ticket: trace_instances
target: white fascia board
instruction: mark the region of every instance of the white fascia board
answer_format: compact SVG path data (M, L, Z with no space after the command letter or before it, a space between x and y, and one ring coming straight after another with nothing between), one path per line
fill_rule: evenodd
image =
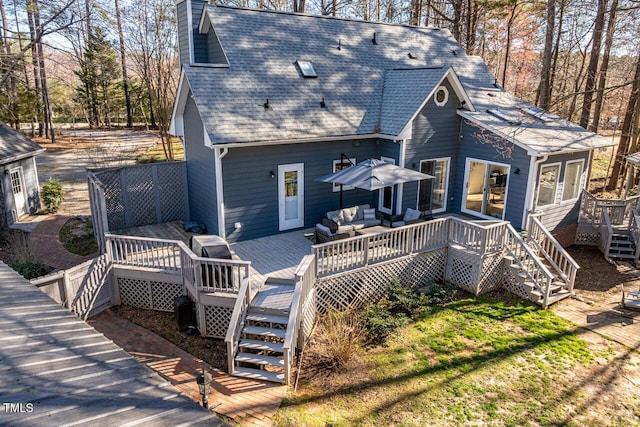
M378 134L367 134L363 135L349 135L329 137L325 137L302 139L283 140L273 141L261 141L239 142L220 143L212 144L212 147L226 147L231 148L264 146L283 145L304 143L325 142L369 139L375 139L375 138L394 141L399 140L398 136L394 135Z
M198 28L200 34L207 34L211 26L211 23L206 5L205 4L203 11L207 10L206 12L201 14L201 15L199 23Z
M407 123L399 135L399 139L408 139L406 136L412 126L413 122L417 116L423 110L427 103L434 95L445 79L448 79L457 97L462 101L464 101L463 109L473 112L477 111L476 110L458 78L455 72L450 65L446 72L423 101L418 109L413 114L411 118Z
M190 86L186 77L184 69L183 69L180 76L178 89L177 89L175 101L168 133L175 136L184 136L184 126L183 117L184 111L190 90Z
M526 151L528 155L533 156L539 156L542 154L530 147L524 144L512 137L496 129L495 129L479 120L471 114L469 112L458 110L457 114L462 117L468 120L472 123L510 142Z
M203 123L204 146L211 148L212 146L212 145L207 129L205 125Z

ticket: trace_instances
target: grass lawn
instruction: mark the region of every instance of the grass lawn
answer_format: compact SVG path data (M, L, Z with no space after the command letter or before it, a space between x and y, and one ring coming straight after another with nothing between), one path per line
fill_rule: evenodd
M139 163L162 162L167 160L161 141L153 147L137 158L137 162ZM174 156L174 160L179 161L184 160L184 151L183 147L178 138L172 138L172 145Z
M631 425L640 423L640 402L636 386L609 397L621 371L616 370L617 362L624 357L629 357L629 351L592 333L600 341L596 344L586 341L573 325L547 310L541 310L524 302L483 297L469 297L430 310L419 320L402 329L384 346L362 350L342 372L327 373L303 367L301 383L297 393L284 401L275 419L275 425L333 426L350 425L381 426L391 425L412 426L441 425Z

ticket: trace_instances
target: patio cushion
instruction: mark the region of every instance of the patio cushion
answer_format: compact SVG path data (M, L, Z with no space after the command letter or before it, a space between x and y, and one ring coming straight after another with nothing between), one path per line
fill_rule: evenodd
M354 221L357 214L358 208L359 207L355 206L354 207L342 209L342 213L344 217L344 219L346 223L350 223Z
M328 211L326 214L327 219L329 219L333 220L333 216L334 217L339 215L341 211L339 210L335 210L333 211Z
M364 208L366 209L362 209L363 213L364 214L362 219L367 220L374 220L376 219L375 214L375 208Z
M369 204L365 204L357 206L357 210L355 219L353 220L357 220L359 221L364 219L364 215L366 210L370 208Z
M332 234L331 230L328 227L321 224L316 224L316 230L320 231L327 235L327 236L331 236Z
M350 224L352 226L354 231L356 230L360 230L366 227L366 225L364 221L356 221Z
M337 232L338 234L347 233L354 230L353 225L349 224L350 225L340 225L338 228Z
M391 227L400 227L406 225L405 221L395 221L391 223Z
M406 222L413 221L419 219L421 215L420 211L409 208L408 207L403 218L403 221Z
M336 213L335 215L329 216L328 215L329 219L330 219L340 226L342 224L347 221L345 221L345 220L343 211L335 211Z

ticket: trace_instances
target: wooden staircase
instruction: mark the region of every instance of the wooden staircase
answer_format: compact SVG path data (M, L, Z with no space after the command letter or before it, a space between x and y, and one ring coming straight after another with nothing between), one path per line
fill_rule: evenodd
M238 346L238 350L234 357L235 365L232 375L242 377L281 383L285 383L284 364L284 352L283 345L290 313L293 293L295 284L293 280L268 278L251 302L242 326Z
M609 258L636 259L636 246L629 232L627 231L615 231L611 236L611 241L608 252L606 255Z
M545 258L540 256L536 256L536 263L520 258L518 263L513 256L505 256L506 269L509 269L515 279L526 291L526 297L532 302L538 305L543 305L545 288L543 283L532 280L529 270L535 268L535 264L539 263L543 265L551 272L552 276L549 287L549 296L546 303L547 306L566 298L570 297L572 293L565 275L559 272L547 262Z

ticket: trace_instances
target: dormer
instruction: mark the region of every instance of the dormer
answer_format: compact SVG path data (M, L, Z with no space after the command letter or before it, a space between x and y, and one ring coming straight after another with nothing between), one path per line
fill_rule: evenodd
M213 27L210 18L207 8L208 0L183 0L176 4L180 63L195 66L228 66L228 62L222 47Z

